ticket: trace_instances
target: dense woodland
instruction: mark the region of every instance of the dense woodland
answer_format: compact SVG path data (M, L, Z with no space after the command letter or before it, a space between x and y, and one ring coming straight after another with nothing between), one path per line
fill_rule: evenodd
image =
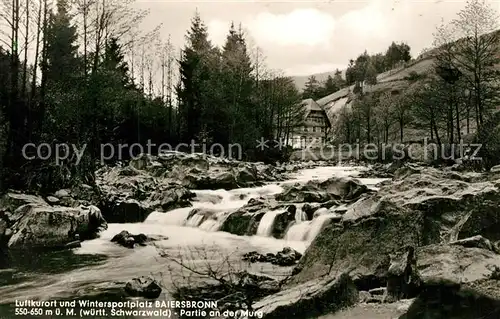
M324 83L319 83L311 76L303 93L298 92L292 79L266 67L265 58L258 47L250 45L242 27L234 24L229 26L225 43L221 48L210 42L206 26L199 14L195 13L183 47L175 49L169 39L162 39L158 28L146 32L140 27L148 12L132 9L132 1L66 0L1 0L0 5L0 142L1 188L59 188L83 181L92 184L103 144L125 144L198 143L226 145L240 143L246 160L274 160L284 158L281 151L271 148L260 152L255 148L257 139L286 139L304 118L300 101L304 98L318 99L348 85L355 85L353 106L341 110L333 131L336 142L389 142L396 137L403 142L408 128L416 128L440 144L458 142L463 136L478 131L477 139L489 144L485 149L494 155L493 136L497 122L492 115L498 104L498 34L489 32L498 29L495 11L481 0L471 0L454 21L437 29L434 46L440 48L437 58L437 76L414 73L408 78L410 85L402 94L392 96L389 92L365 93L363 87L376 84L376 75L411 61L410 48L406 43L392 43L385 53L371 55L366 52L351 60L344 78L339 70ZM48 143L54 147L59 143L73 144L80 149L86 144L84 159L76 166L75 154L56 166L53 160L26 160L22 148L28 143ZM123 160L130 153L126 151L120 155Z
M221 49L208 40L207 28L197 12L193 17L191 27L187 32L185 46L181 48L174 48L169 40L163 41L159 36L159 28L145 32L139 26L148 13L132 9L131 1L113 0L40 1L4 0L0 4L0 106L1 140L5 141L1 147L2 187L33 188L58 188L82 181L92 184L102 144L133 144L192 143L238 143L242 146L246 159L266 159L271 155L255 153L256 140L262 137L270 139L286 137L302 118L301 97L291 79L266 68L263 55L259 48L248 46L242 27L228 26L227 41ZM73 144L81 148L86 145L85 156L78 166L74 155L59 165L55 165L53 160L26 160L22 152L26 143ZM127 149L122 156L129 154Z

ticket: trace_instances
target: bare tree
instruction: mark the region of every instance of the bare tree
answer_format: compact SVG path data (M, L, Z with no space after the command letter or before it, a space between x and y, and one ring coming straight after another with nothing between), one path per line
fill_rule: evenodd
M437 56L439 65L448 69L455 70L463 77L471 91L478 128L484 123L484 119L487 114L498 102L500 95L498 88L500 77L494 66L500 62L498 53L499 29L499 19L498 12L494 9L485 0L469 0L465 8L458 13L458 18L454 20L448 25L439 26L435 36L435 45L441 47Z
M284 283L290 278L291 273L284 276L281 272L282 280L278 281L266 276L254 275L249 272L250 264L241 261L241 256L235 252L231 253L208 247L184 249L179 248L178 254L172 255L157 247L162 258L167 258L169 262L167 272L163 274L164 278L173 289L172 294L177 298L184 300L198 300L202 299L216 301L219 305L230 304L236 309L246 309L251 311L256 300L266 295L279 291ZM261 287L259 283L263 281L267 283Z

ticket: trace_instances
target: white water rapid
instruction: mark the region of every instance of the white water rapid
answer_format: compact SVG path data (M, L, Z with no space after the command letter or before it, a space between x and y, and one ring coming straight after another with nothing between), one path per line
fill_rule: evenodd
M264 215L259 223L259 225L257 231L257 235L259 236L263 236L267 237L271 236L275 220L278 215L284 213L284 210L273 210L275 211L270 211L264 214Z
M264 215L255 236L238 236L220 231L222 224L230 212L246 204L250 198L281 193L283 184L314 179L325 179L335 176L356 176L360 169L341 167L322 167L300 171L294 175L292 180L280 183L271 183L260 187L231 190L205 190L195 191L197 197L192 203L192 207L176 209L168 212L152 212L144 223L124 224L109 224L109 228L101 234L100 238L83 242L82 247L68 252L55 253L47 257L23 256L33 261L20 261L0 270L0 305L26 299L45 300L60 298L88 298L90 294L102 293L116 287L122 288L125 282L135 277L153 275L160 280L163 287L170 287L175 278L168 272L173 265L170 259L161 256L181 256L185 258L191 258L193 262L220 262L222 256L234 256L234 265L242 264L240 255L254 250L263 253L275 253L287 246L303 253L311 241L321 230L328 221L328 215L319 215L309 222L298 204L294 225L290 226L284 239L274 239L271 235L275 218L280 211L268 212ZM152 245L131 249L125 248L110 242L111 238L122 230L126 230L133 234L143 233L152 237L163 237ZM275 276L285 276L288 271L272 265L259 263L245 266L258 273L271 273ZM211 257L197 257L192 253L200 249ZM187 219L193 209L197 209L197 213ZM373 185L375 181L369 181L368 185Z

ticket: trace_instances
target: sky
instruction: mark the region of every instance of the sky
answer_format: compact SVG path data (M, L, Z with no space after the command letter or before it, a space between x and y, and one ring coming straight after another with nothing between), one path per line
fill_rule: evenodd
M139 8L151 10L144 27L151 28L162 23L161 31L164 38L170 36L174 45L179 48L184 45L186 32L190 25L191 19L197 9L208 28L210 39L216 45L223 45L232 20L237 25L241 23L250 44L259 48L266 57L266 63L269 68L282 70L287 75L291 76L333 71L337 68L344 69L351 58L355 58L366 50L370 53L384 52L392 41L408 43L412 49L412 55L417 56L425 48L432 47L433 33L441 21L451 21L466 4L463 0L450 1L442 0L361 0L341 1L336 0L324 1L313 0L265 1L230 0L220 1L203 1L137 0ZM496 1L495 7L500 7Z

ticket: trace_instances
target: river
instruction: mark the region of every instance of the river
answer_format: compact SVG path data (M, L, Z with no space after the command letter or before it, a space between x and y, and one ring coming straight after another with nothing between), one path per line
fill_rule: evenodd
M194 263L217 262L225 256L232 256L231 262L238 267L245 268L250 267L253 272L279 277L286 275L291 269L258 263L248 265L240 261L242 254L251 251L257 251L261 253L276 252L287 246L291 247L302 253L317 234L328 217L324 215L317 216L313 221L304 221L303 214L298 209L295 226L290 227L284 239L279 240L269 236L276 212L268 212L262 219L255 236L238 236L218 231L227 211L243 206L249 199L281 192L283 183L305 182L314 179L326 179L333 176L355 176L364 168L336 166L301 170L293 175L291 180L278 183L270 183L260 187L230 190L196 191L198 200L193 201L193 207L177 209L166 213L154 212L143 223L129 224L109 224L109 228L97 239L83 242L81 248L68 251L17 256L4 265L0 265L0 318L9 318L13 313L13 308L8 306L18 300L89 299L116 299L126 281L134 277L152 275L166 288L161 298L170 299L167 292L176 282L181 283L186 279L185 274L181 275L170 259L160 256L165 254ZM143 233L147 235L165 236L169 239L158 241L153 245L131 249L122 247L110 242L111 237L125 229L134 234ZM214 215L217 219L202 220L195 215L188 220L188 214L194 208L210 209L219 212ZM380 179L359 179L372 188ZM118 299L127 299L124 295Z

